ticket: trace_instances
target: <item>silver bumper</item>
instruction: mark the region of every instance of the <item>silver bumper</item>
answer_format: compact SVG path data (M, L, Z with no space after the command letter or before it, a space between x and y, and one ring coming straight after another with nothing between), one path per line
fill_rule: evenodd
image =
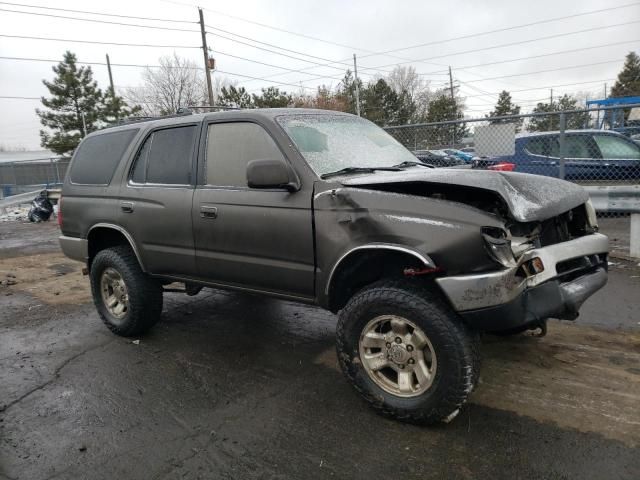
M65 255L71 259L86 262L88 257L88 243L86 239L66 236L59 236L59 242L62 250Z
M461 312L469 310L476 310L504 304L510 302L530 288L535 287L558 276L556 268L558 263L572 259L592 255L608 253L608 239L605 235L594 233L577 239L528 251L519 258L517 266L496 272L478 274L443 277L436 280L456 311ZM540 258L544 265L544 271L526 278L515 275L521 265L536 257Z

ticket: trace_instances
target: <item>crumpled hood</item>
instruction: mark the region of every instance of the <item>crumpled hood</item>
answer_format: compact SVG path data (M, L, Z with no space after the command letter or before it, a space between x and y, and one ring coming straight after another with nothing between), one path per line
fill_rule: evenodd
M419 182L427 185L458 185L468 188L485 190L497 193L503 198L513 218L518 221L527 222L544 220L561 214L587 201L588 193L578 185L555 178L521 173L480 170L434 169L413 169L408 171L396 172L379 171L371 174L343 177L336 180L346 186L365 188L369 185L412 183Z

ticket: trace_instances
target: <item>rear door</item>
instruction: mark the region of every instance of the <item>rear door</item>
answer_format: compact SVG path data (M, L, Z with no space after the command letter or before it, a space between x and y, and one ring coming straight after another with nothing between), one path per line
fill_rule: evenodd
M198 273L200 277L207 281L310 298L314 293L314 258L311 204L313 186L302 184L300 191L290 192L284 189L252 189L247 186L246 174L247 162L254 160L276 160L288 162L283 152L287 146L279 146L263 126L250 121L218 122L209 123L204 131L200 149L199 179L194 198L193 220Z
M194 167L200 126L196 123L155 129L146 136L139 147L120 192L119 210L120 223L134 238L147 271L152 273L185 276L195 275L195 255L191 214L195 180Z
M542 136L526 137L516 140L516 153L513 160L517 166L517 171L527 173L554 177L558 177L559 171L557 153L557 135L540 135Z

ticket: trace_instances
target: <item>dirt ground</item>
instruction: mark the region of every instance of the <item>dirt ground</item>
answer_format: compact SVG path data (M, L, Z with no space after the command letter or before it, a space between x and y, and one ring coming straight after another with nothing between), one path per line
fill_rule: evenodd
M111 335L101 323L91 303L87 278L81 275L81 265L64 258L56 245L57 228L52 223L37 225L6 222L0 226L0 478L16 479L75 478L463 478L636 479L640 477L640 274L638 263L612 258L609 285L586 303L577 322L550 322L548 336L484 337L481 384L457 418L445 426L426 428L399 423L377 416L360 400L340 374L333 346L336 317L319 309L262 297L208 290L193 298L166 293L162 322L137 343Z

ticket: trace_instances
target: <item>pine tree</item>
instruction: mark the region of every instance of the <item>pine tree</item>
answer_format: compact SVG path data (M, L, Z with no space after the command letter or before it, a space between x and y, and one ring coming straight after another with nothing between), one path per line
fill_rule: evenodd
M624 66L618 75L617 81L611 89L611 96L616 97L633 96L640 95L640 57L634 52L630 52L626 57Z
M253 102L256 108L279 108L288 107L293 102L292 96L284 91L280 91L280 89L274 86L262 89L262 94L260 95L252 94Z
M504 89L500 94L494 110L487 115L487 117L494 117L514 115L519 115L520 113L521 107L512 102L512 98L509 92ZM516 123L516 131L520 130L523 120L519 118L517 119L511 119L491 120L489 124L512 123Z
M78 67L76 56L67 50L64 55L63 61L52 68L56 76L52 82L42 80L51 95L50 99L42 97L42 103L47 110L36 109L42 125L49 130L40 130L41 145L58 154L65 154L71 152L76 148L83 136L97 129L102 115L102 93L93 79L93 73L90 67Z
M223 85L218 98L218 103L223 106L245 109L243 108L254 108L253 100L251 96L244 87L237 88L232 85L227 87Z
M125 119L133 116L141 111L143 109L138 105L130 108L123 98L115 94L109 86L106 93L102 98L100 114L100 119L107 124L116 124Z
M433 122L441 122L461 119L464 117L462 101L455 97L452 99L448 89L444 89L436 92L430 102L426 120L430 123ZM427 137L421 143L431 146L455 145L468 135L469 131L465 123L461 123L434 126L425 130Z
M565 111L579 110L583 107L575 97L566 94L551 103L538 103L532 113L549 113ZM557 114L550 114L550 115L530 117L528 128L529 131L552 131L559 130L560 126L559 121L561 117ZM582 129L588 126L590 120L590 116L588 112L567 114L565 118L566 129Z

